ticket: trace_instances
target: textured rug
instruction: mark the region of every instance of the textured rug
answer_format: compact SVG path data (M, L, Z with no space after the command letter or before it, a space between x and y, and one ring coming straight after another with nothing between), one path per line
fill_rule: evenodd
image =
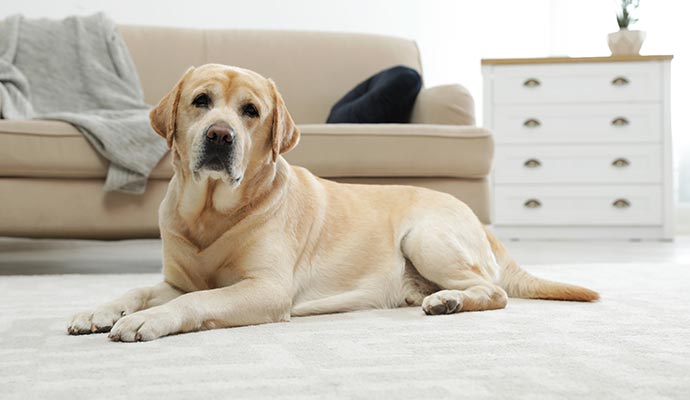
M178 335L146 343L125 344L109 342L105 335L70 337L65 331L70 314L109 300L133 287L151 284L161 279L158 274L0 276L0 399L133 399L243 398L304 399L312 398L399 399L690 399L690 267L686 265L634 264L530 266L528 270L544 277L586 285L602 292L601 302L589 304L512 299L505 310L428 317L417 308L370 311L295 319L291 322Z

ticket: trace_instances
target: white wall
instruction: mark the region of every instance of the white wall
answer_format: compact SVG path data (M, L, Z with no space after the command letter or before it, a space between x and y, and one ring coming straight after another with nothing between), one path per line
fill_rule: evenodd
M550 52L549 29L549 0L526 0L520 1L498 0L425 0L420 16L421 22L419 41L427 85L458 82L467 87L474 96L480 123L481 122L482 86L480 63L481 58L522 57L546 56Z
M396 35L411 38L417 37L419 24L418 11L421 3L417 0L352 0L344 1L312 0L150 0L23 0L15 1L3 0L0 9L0 17L18 13L31 17L44 17L57 18L75 14L89 14L102 10L119 23L206 28L232 28L287 29L367 32Z

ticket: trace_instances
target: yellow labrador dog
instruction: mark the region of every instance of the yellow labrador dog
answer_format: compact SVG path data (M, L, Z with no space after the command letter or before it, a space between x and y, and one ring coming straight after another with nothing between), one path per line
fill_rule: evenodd
M132 290L119 299L73 317L67 332L77 334L109 331L112 341L147 341L175 333L284 321L291 317L377 308L419 306L430 315L505 308L508 297L590 301L598 299L597 293L581 287L547 281L529 275L512 260L501 245L464 203L450 195L415 187L340 184L318 178L305 169L290 166L281 155L297 145L300 134L273 82L254 72L239 68L212 64L190 69L150 113L152 127L169 142L175 171L159 213L163 245L164 282L152 287Z

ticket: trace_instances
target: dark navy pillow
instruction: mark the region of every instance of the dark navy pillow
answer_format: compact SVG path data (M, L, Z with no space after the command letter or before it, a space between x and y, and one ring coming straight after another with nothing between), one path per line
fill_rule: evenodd
M348 93L333 106L326 123L408 123L417 96L422 86L421 76L413 69L403 66L397 66L378 73L358 85Z

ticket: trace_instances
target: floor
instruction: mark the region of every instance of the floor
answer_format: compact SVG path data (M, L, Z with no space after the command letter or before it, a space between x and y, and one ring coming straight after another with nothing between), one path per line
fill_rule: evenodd
M690 238L682 237L674 242L507 242L507 247L528 271L545 278L580 284L598 290L603 298L595 304L512 299L505 310L429 317L416 307L297 318L288 323L262 325L177 335L146 343L123 344L108 341L105 335L68 336L65 331L70 315L109 300L131 288L160 281L160 242L155 240L111 242L0 239L0 311L0 399L73 399L106 397L110 399L260 398L283 399L336 398L457 399L685 399L690 398L690 297Z
M0 238L0 275L29 274L98 273L151 273L161 271L161 240L95 241ZM624 263L628 262L663 263L690 263L690 236L679 236L674 242L641 241L507 241L506 246L515 259L522 264L531 265L574 263Z

